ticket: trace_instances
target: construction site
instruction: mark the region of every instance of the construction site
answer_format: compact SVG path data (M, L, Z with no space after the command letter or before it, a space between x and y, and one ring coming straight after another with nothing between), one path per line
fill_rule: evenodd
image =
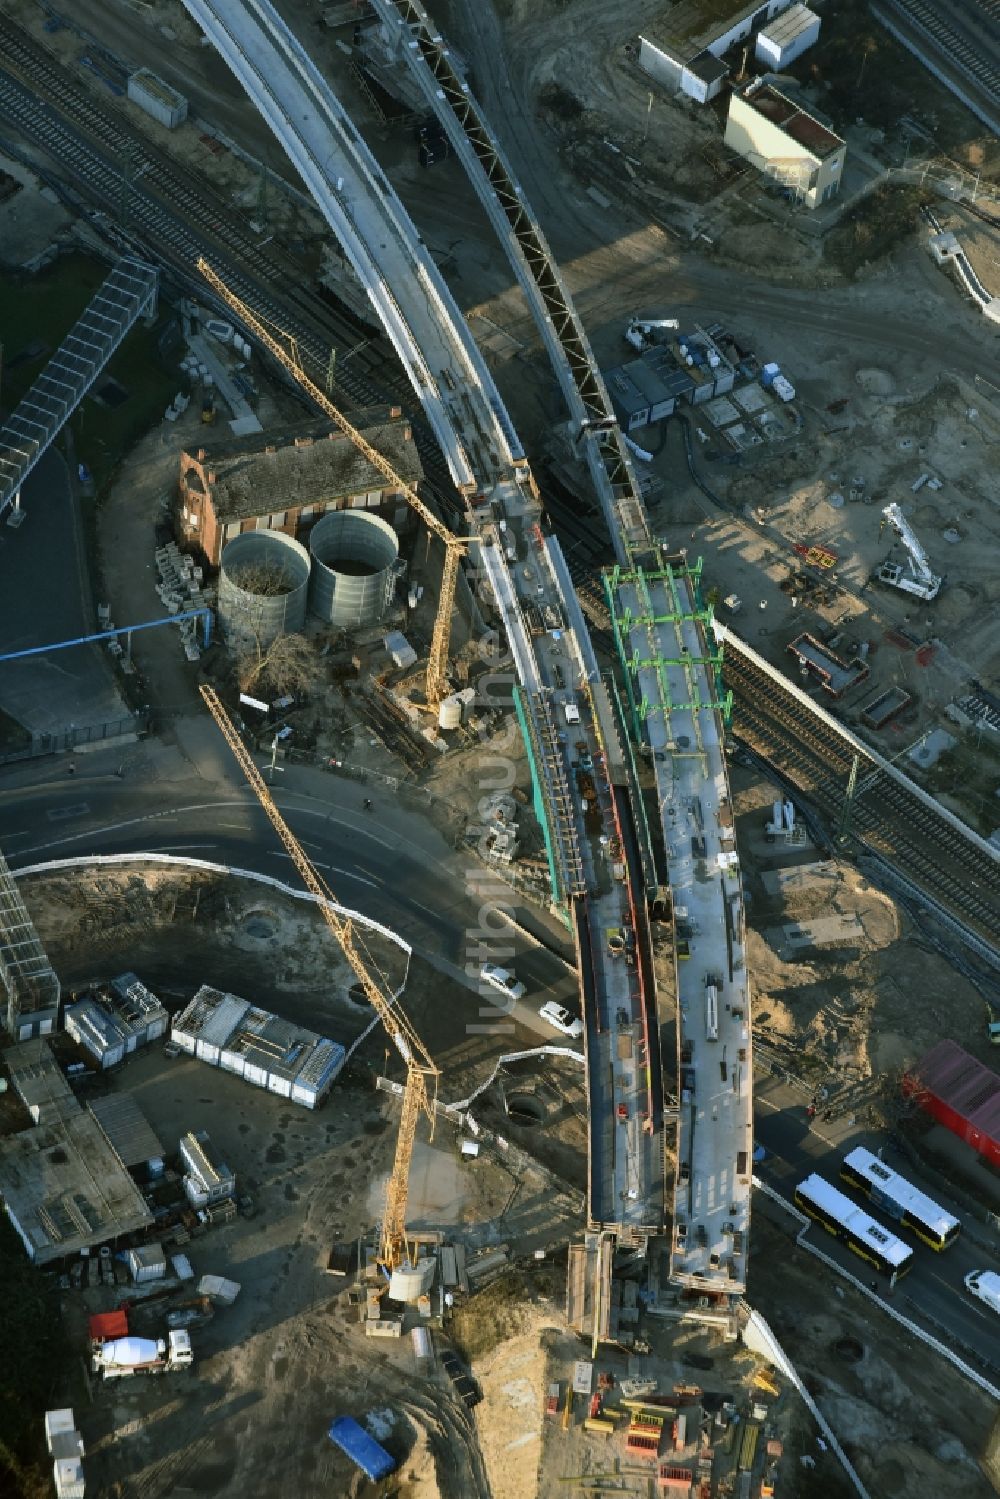
M14 1290L0 1468L18 1496L321 1493L757 1496L998 1492L1000 1478L993 1284L1000 1202L979 1133L932 1105L923 1061L945 1037L991 1081L999 1002L1000 865L994 816L991 451L1000 421L987 343L961 326L971 355L948 369L915 344L890 369L834 329L888 316L889 290L865 287L795 334L711 271L698 296L674 306L654 261L663 223L573 242L602 194L572 199L549 233L550 192L491 81L471 92L502 32L500 13L452 14L464 55L415 0L377 0L356 32L354 7L326 6L315 51L266 0L186 0L139 19L117 6L105 48L80 18L4 14L0 113L16 135L19 212L42 189L76 211L50 160L68 162L86 206L36 285L51 288L51 332L16 346L0 429L0 567L11 576L1 674L0 984L6 1036L0 1066L0 1257ZM987 285L931 212L905 271L929 309ZM856 1144L898 1167L907 1197L871 1192L873 1218L828 1183ZM154 24L192 59L191 77L118 67ZM193 149L224 156L241 204L188 181ZM913 1201L953 1228L927 1239ZM522 60L515 6L507 56Z

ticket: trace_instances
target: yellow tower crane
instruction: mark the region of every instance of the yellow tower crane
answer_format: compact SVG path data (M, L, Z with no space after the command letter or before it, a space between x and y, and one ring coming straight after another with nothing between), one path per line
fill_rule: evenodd
M405 1229L409 1174L419 1114L427 1115L433 1136L434 1108L439 1071L409 1020L395 1003L390 985L354 923L337 912L334 896L283 819L259 771L213 688L203 684L199 691L246 778L309 891L317 898L320 913L344 954L368 1000L406 1065L406 1079L394 1161L386 1192L386 1204L377 1248L378 1262L390 1272L413 1260Z
M426 694L428 705L435 712L450 690L447 672L452 621L460 558L469 548L469 539L455 537L420 498L413 487L397 473L387 459L374 448L304 371L296 340L288 335L289 348L285 348L266 328L250 308L232 291L204 258L197 260L197 269L249 330L288 371L319 408L332 420L374 467L395 487L428 528L445 546L445 554L439 600L426 671Z

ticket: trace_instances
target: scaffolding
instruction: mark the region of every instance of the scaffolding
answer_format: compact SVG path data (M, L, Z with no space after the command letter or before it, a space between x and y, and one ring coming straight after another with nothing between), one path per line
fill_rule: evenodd
M155 316L158 285L158 270L128 255L119 261L41 374L0 429L0 516L12 502L20 517L20 494L23 483L96 381L138 318Z
M514 697L517 716L528 755L533 784L535 812L544 837L554 904L565 911L573 897L587 893L587 885L581 855L570 786L564 767L564 756L548 702L542 693L529 693L515 686Z
M51 965L24 904L14 878L4 858L0 852L0 980L4 993L4 1016L8 1032L18 1041L54 1030L60 996L60 982Z
M655 570L638 567L629 571L616 564L602 575L617 649L622 664L636 738L642 740L642 726L652 714L661 714L667 721L674 712L691 712L697 742L687 745L674 741L673 755L702 756L699 722L702 711L719 712L727 724L732 716L732 691L724 692L721 684L722 648L711 649L713 610L701 604L699 589L702 566L700 557L693 564L664 562ZM696 655L681 645L677 656L664 655L657 642L657 633L661 626L672 625L679 643L679 626L688 621L700 627L699 635L706 643L704 654ZM687 702L673 697L665 669L670 665L684 670ZM637 688L641 669L655 672L659 700L655 702ZM623 606L619 594L623 585L633 586L639 607ZM628 642L634 629L643 629L649 647L646 652ZM692 603L686 606L678 588L678 579L688 579ZM703 673L711 685L711 692L705 697L698 682ZM659 593L665 602L656 604L653 592Z

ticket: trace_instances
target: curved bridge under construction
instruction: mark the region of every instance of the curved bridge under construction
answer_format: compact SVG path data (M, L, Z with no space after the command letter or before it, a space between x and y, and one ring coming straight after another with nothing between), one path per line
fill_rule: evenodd
M601 672L558 540L542 531L542 503L512 424L470 331L409 216L347 113L296 39L267 0L184 0L188 10L238 77L292 161L351 262L394 346L467 504L475 562L489 583L515 661L517 713L532 767L536 811L545 836L553 898L575 936L585 1030L590 1124L586 1261L594 1338L612 1335L611 1260L616 1245L647 1253L650 1240L671 1230L670 1280L700 1293L738 1294L745 1286L752 1122L752 1053L741 888L723 743L729 704L720 686L720 657L699 590L699 569L668 553L650 532L634 472L581 324L539 228L478 106L450 68L446 49L420 5L377 0L376 8L451 137L529 299L567 403L571 426L598 495L619 562L605 579L625 690ZM654 976L649 909L656 895L672 909L678 1081L676 1101L665 1101L660 1037L672 1034L673 1004L660 1003ZM653 760L670 891L657 891L631 744Z

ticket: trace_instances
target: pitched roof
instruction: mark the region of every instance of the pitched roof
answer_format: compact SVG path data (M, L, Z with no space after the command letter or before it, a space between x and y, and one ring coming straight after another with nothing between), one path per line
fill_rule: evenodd
M203 467L216 476L212 491L214 511L219 522L234 521L376 491L394 492L394 488L354 444L329 422L317 422L286 430L267 430L250 436L208 443L204 449ZM401 417L391 417L384 411L366 414L358 428L369 444L385 457L403 481L415 485L424 474L409 422Z
M924 1088L993 1140L1000 1142L1000 1075L978 1061L952 1040L946 1039L936 1044L908 1071L909 1085Z

